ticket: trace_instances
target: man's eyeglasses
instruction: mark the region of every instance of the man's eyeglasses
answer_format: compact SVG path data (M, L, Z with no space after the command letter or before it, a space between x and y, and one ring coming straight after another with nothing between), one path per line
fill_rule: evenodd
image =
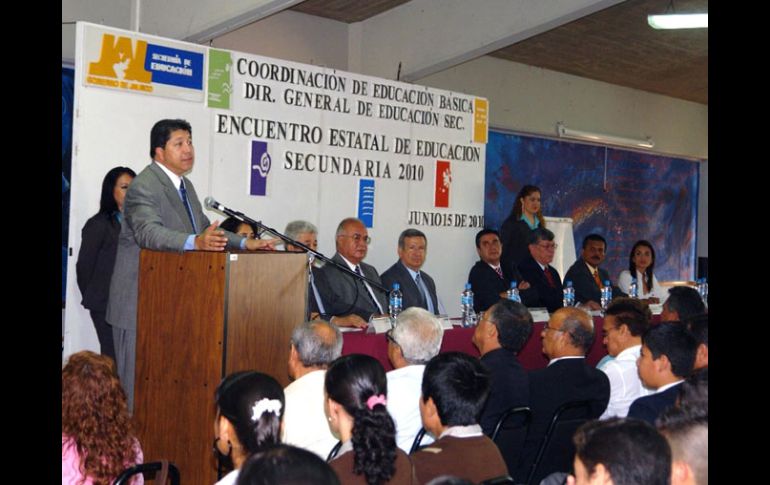
M558 248L558 244L554 243L550 243L540 244L541 243L537 244L537 245L546 250L554 250Z
M366 243L367 245L371 243L371 238L367 235L368 236L363 236L359 234L348 235L344 234L341 234L337 237L349 237L353 239L356 243L358 243L362 241Z

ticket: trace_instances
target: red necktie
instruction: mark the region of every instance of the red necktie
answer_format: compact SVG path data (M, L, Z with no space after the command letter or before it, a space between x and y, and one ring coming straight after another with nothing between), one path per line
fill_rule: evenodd
M555 282L552 275L551 274L548 267L547 266L544 270L545 276L548 281L548 283L551 288L555 288L556 287Z
M505 279L504 278L501 268L499 266L495 268L495 270L498 275L501 279Z

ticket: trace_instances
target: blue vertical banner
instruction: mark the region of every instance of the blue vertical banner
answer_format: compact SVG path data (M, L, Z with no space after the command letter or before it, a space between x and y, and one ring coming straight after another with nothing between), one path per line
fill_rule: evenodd
M358 217L368 229L373 227L373 221L375 198L375 181L372 179L361 179L359 182L358 207Z
M253 140L251 148L250 170L251 174L250 189L250 195L257 196L266 196L266 189L267 177L271 167L271 158L268 152L268 144L265 142Z

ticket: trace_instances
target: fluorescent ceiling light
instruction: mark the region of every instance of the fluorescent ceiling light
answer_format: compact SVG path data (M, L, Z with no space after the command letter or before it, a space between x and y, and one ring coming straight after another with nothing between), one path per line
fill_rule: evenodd
M703 14L674 14L652 15L648 15L648 24L655 29L676 29L699 28L708 28L708 13Z
M630 138L571 129L567 128L562 122L558 122L556 127L557 135L561 138L565 138L622 146L634 148L641 148L650 149L654 147L654 141L649 137L641 139Z

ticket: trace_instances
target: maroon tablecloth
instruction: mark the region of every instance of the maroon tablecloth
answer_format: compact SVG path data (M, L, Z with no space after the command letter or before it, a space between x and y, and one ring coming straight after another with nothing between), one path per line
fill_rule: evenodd
M360 353L370 355L378 359L387 371L393 369L387 355L387 342L384 334L368 334L361 332L345 332L342 354ZM548 360L542 353L542 339L540 334L544 326L544 322L539 322L534 324L533 332L518 357L523 366L529 370L547 367ZM480 355L471 340L475 328L464 328L455 326L452 330L445 330L441 348L441 352L452 351L459 351L476 356ZM587 357L587 362L594 367L607 353L602 341L602 333L603 317L594 317L595 337Z

